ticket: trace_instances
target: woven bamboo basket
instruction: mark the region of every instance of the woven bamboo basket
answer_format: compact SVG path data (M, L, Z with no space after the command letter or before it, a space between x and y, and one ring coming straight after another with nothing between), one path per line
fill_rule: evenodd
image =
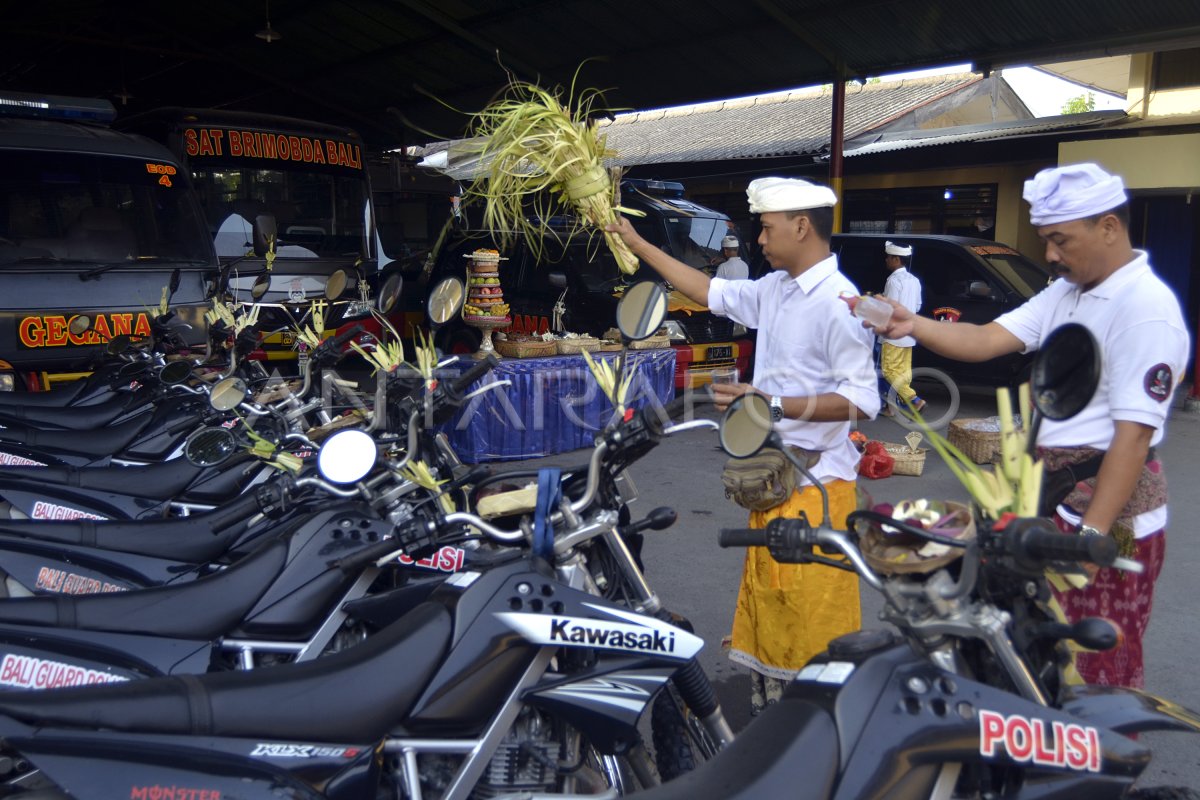
M496 352L502 356L512 358L524 358L552 356L557 354L556 342L550 341L524 341L497 340L493 342Z
M600 352L618 352L622 349L622 345L618 342L604 340L600 340L596 350Z
M919 432L913 431L906 436L906 444L901 444L886 442L881 442L890 456L894 459L893 475L920 476L923 472L927 453L927 449L918 447L923 437Z
M981 464L993 463L997 459L1000 448L1000 430L993 431L972 429L969 424L984 422L982 418L963 418L950 421L947 438L950 444L957 448L974 463Z
M670 346L670 339L669 335L655 335L643 340L635 341L630 344L630 349L636 350L665 348Z
M585 351L589 352L593 352L600 349L600 341L592 337L582 337L584 338L564 339L560 339L556 341L556 352L561 355L578 354Z

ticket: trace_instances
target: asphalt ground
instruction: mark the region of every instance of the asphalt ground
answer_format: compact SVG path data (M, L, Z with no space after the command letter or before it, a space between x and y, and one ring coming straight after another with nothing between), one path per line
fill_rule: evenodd
M721 639L729 634L744 553L717 547L717 531L723 527L745 527L747 512L725 499L719 477L726 458L713 431L689 431L669 438L630 468L641 495L632 508L635 519L664 504L677 510L678 522L667 531L647 533L643 554L648 579L667 607L688 617L707 644L700 657L717 690L726 713L736 731L750 722L747 670L730 662L720 648ZM1195 585L1200 577L1200 540L1191 528L1200 515L1200 492L1196 491L1200 469L1200 416L1175 409L1169 422L1166 439L1159 449L1171 487L1166 565L1156 587L1154 611L1146 639L1147 691L1200 712L1200 685L1190 667L1200 662L1200 627L1196 623ZM1140 785L1168 784L1200 787L1200 735L1163 732L1143 736L1156 755ZM932 450L920 477L897 476L859 482L878 503L908 498L966 499L966 492ZM989 416L995 413L994 392L964 390L956 402L946 393L918 386L930 404L924 413L929 420ZM861 424L863 432L871 438L900 443L907 431L892 420L882 418ZM880 597L864 583L861 593L863 627L879 627ZM576 465L586 460L586 450L519 462L522 468L543 465ZM714 412L700 408L696 416L716 419Z

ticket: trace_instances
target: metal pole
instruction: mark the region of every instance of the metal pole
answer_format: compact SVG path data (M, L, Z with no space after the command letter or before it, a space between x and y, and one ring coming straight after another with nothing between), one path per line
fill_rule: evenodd
M838 199L838 203L834 206L833 232L842 232L842 226L844 201L843 186L843 158L846 67L844 62L840 59L836 62L832 96L833 103L832 112L830 157L829 164L829 179L830 185Z

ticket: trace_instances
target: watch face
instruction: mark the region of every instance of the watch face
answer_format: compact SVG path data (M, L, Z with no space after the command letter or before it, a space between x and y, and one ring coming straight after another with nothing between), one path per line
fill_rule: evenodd
M777 422L783 420L783 410L781 397L773 397L770 406L771 418L773 422Z

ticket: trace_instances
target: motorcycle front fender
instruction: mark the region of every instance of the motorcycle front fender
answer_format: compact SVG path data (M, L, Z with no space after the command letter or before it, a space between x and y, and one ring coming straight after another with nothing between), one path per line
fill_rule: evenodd
M1084 686L1068 689L1061 709L1097 726L1125 734L1157 730L1170 730L1200 733L1200 714L1172 702L1135 689L1120 687Z

